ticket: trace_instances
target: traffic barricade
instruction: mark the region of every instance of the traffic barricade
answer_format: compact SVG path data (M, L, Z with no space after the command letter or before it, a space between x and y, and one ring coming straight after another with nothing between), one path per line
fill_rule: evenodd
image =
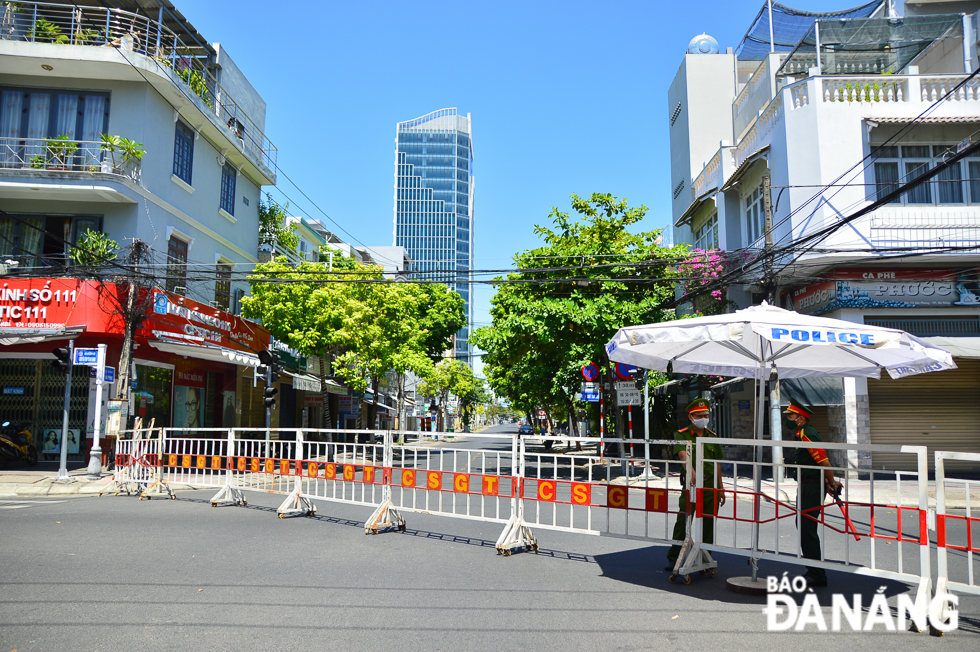
M114 444L114 459L113 480L98 494L111 493L117 495L124 492L128 495L135 493L142 499L148 488L154 487L159 480L159 467L162 431L158 429L141 429L137 430L120 432Z
M977 579L974 555L980 551L980 516L975 515L974 501L980 496L980 481L946 477L946 461L962 461L980 463L980 454L963 452L935 451L936 504L937 572L936 595L941 597L951 591L980 595L980 584Z
M379 509L374 516L380 519L393 509L397 515L403 512L417 512L505 524L514 516L518 485L515 476L518 438L511 434L503 435L472 433L422 433L426 435L438 435L440 439L421 438L413 442L409 441L410 433L395 432L386 433L387 451L387 494L384 499L390 506L388 510ZM459 437L480 444L468 447L458 442ZM392 442L397 438L409 442L395 447ZM535 542L528 540L524 545L533 546ZM405 524L396 518L395 523Z
M703 512L697 513L692 534L696 548L748 557L753 566L753 579L759 560L767 560L896 580L918 586L916 598L930 599L931 585L930 548L928 532L928 482L926 446L858 445L826 442L762 441L747 439L725 439L725 445L748 447L754 454L752 460L764 458L760 453L778 447L792 452L799 448L834 450L899 453L913 458L916 471L884 471L830 467L844 488L839 500L826 494L818 506L804 509L798 503L800 483L781 479L783 472L792 471L801 479L803 469L819 469L821 475L827 467L755 461L703 460L708 465L732 465L732 477L725 480L729 505L715 516L715 542L707 543L701 539ZM800 547L799 524L803 518L816 521L821 545L821 559L804 558ZM701 498L712 491L704 488L702 476L697 475L697 492ZM698 438L696 456L701 459L704 444L713 442L708 438ZM907 551L913 560L917 551L917 563L905 561Z
M299 489L293 499L322 500L375 507L381 504L384 473L384 452L387 439L383 431L357 430L304 429L297 434L298 445L297 454L291 472ZM299 506L291 509L302 511L305 507Z
M633 539L683 546L690 533L691 519L685 519L685 538L674 538L673 531L677 517L682 511L680 499L682 492L688 492L687 504L693 506L689 488L681 487L680 476L691 477L689 462L681 462L672 455L659 453L665 446L669 452L676 444L683 444L690 460L691 444L675 440L634 440L631 447L637 456L628 456L631 442L612 438L555 437L555 441L604 445L623 442L628 457L597 456L570 450L563 452L528 452L524 441L520 441L520 499L518 519L521 526L536 528ZM690 565L686 572L714 569L716 565L709 557L703 565Z

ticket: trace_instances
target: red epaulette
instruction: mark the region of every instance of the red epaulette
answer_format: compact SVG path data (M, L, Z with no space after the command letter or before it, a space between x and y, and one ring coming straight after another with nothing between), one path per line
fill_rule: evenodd
M684 428L677 431L678 432L685 432L689 429L688 428Z

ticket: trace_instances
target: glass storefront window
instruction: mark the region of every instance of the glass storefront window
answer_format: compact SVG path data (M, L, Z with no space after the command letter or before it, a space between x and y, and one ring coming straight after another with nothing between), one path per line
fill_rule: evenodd
M170 427L171 403L173 376L173 369L137 364L137 389L134 393L133 415L142 418L144 427L148 427L151 420L154 420L154 427Z

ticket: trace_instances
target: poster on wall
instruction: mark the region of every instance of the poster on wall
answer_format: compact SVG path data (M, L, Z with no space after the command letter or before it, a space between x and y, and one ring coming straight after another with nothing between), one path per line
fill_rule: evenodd
M236 391L223 391L222 426L227 428L236 427Z
M180 428L194 429L202 427L204 405L203 388L177 385L174 389L174 421L175 427Z
M46 454L60 454L61 450L62 429L45 429L44 434L42 453ZM68 429L68 454L79 454L80 443L80 429Z

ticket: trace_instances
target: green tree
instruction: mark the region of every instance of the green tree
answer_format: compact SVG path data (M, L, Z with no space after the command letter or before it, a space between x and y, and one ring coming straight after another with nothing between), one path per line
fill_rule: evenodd
M281 253L285 250L295 252L299 244L299 236L295 233L294 226L286 224L288 205L280 205L267 194L264 201L260 199L259 206L259 246L268 245L276 253Z
M423 395L438 397L439 419L437 429L441 430L445 428L445 412L450 394L462 402L465 397L470 397L476 389L477 380L468 364L460 360L449 358L444 358L436 364L430 373L426 375L419 385L419 390Z
M673 319L675 311L661 307L674 297L675 262L687 249L661 247L661 230L634 233L629 229L644 219L646 206L632 207L608 194L594 194L587 199L572 195L573 216L556 208L550 213L552 227L536 226L534 231L545 242L542 247L517 254L513 260L519 271L499 280L500 286L491 303L492 325L475 330L471 339L483 352L488 381L497 395L507 397L515 410L532 414L537 407L545 408L549 414L566 414L570 424L577 420L574 397L582 380L581 368L590 362L611 369L603 347L619 328L634 324L653 323ZM616 432L622 434L622 418L613 393L606 405L612 405Z
M77 241L75 246L70 249L68 256L76 265L85 266L93 266L100 265L114 261L117 257L118 243L105 234L99 231L87 230Z
M356 392L373 391L374 399L369 408L366 421L372 427L377 411L378 385L381 377L391 370L401 375L409 370L424 377L432 371L432 356L450 347L452 334L465 323L462 298L444 286L427 286L383 280L380 267L368 267L338 256L329 269L326 263L302 262L294 266L281 259L256 266L254 275L250 276L251 294L242 301L244 316L259 319L275 336L306 355L334 358L334 373ZM321 377L322 388L326 392L326 379Z

